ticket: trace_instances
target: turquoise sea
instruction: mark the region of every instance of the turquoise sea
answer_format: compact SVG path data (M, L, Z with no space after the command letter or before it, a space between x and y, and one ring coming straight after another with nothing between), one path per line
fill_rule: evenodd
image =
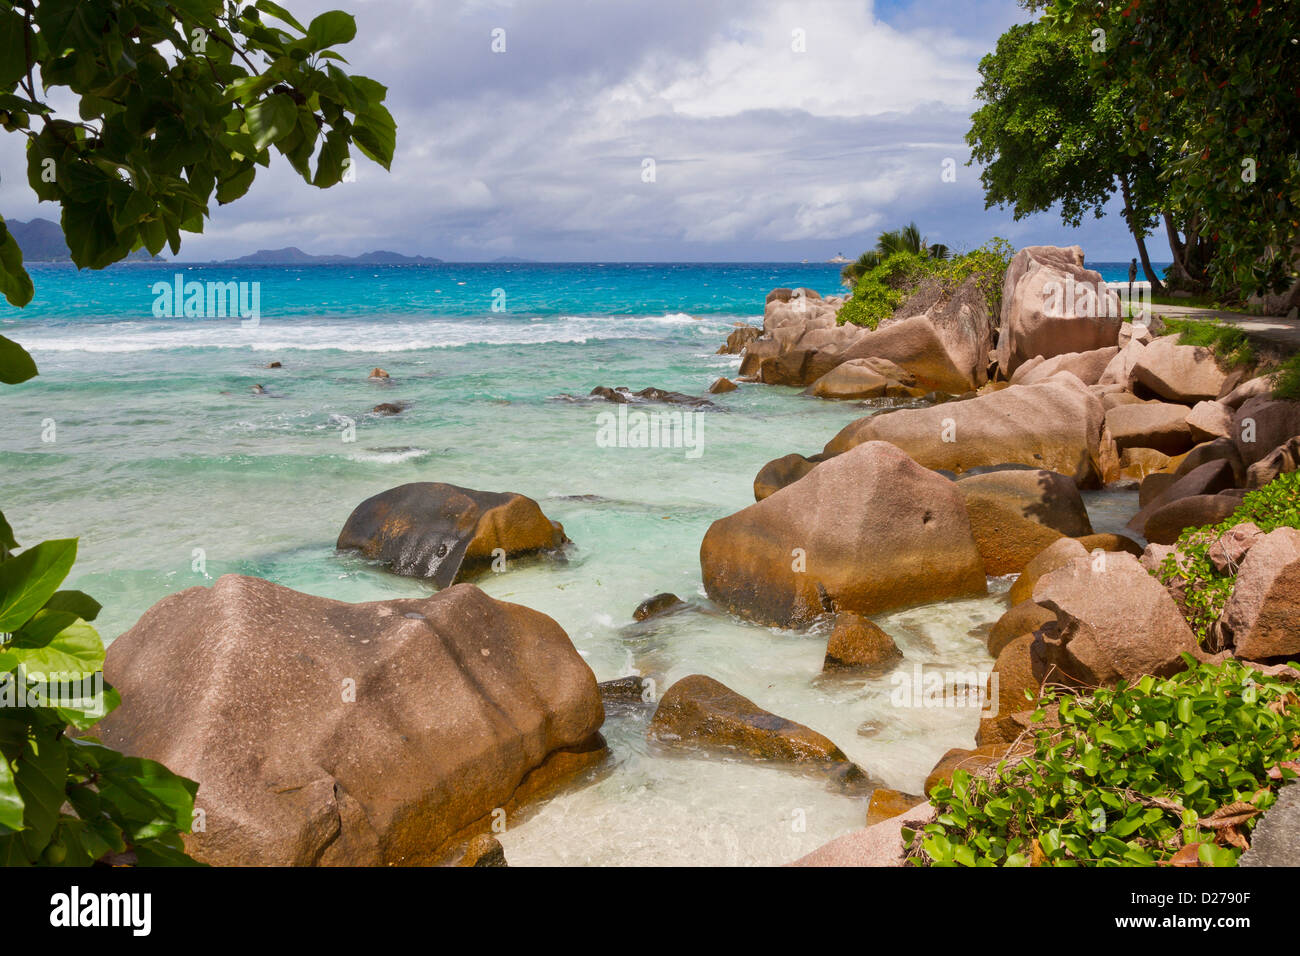
M124 265L97 273L35 264L36 300L25 310L0 310L0 333L31 349L42 375L0 394L0 503L22 545L65 535L82 538L73 583L105 603L100 629L110 641L160 597L231 572L262 576L297 589L350 601L425 594L430 586L334 553L333 542L352 508L368 496L408 481L433 480L532 496L576 543L566 564L529 564L479 582L490 594L543 610L560 622L601 681L638 671L663 688L687 674L706 672L773 711L824 732L885 785L917 792L928 769L951 746L971 746L979 715L972 709L901 709L890 704L891 676L831 680L820 677L826 634L757 628L710 611L702 593L697 549L709 522L753 503L751 479L764 462L791 451L811 453L865 409L802 397L795 389L749 386L714 399L722 409L705 415L702 455L689 458L683 449L600 448L597 417L609 404L567 400L600 385L663 388L701 395L716 376L734 374L739 357L713 354L735 321L760 321L765 292L776 286L809 286L829 295L840 291L837 266L821 264L477 264L416 267L252 266ZM645 713L612 714L605 731L614 752L612 768L540 806L501 837L511 864L729 864L786 862L863 823L864 800L836 794L817 778L722 758L669 756L644 743ZM1002 613L997 580L988 598L913 609L880 618L912 664L968 669L990 665L979 630ZM154 288L179 273L187 280L259 283L260 322L246 329L237 318L157 317ZM630 613L641 599L670 590L702 609L635 626ZM1122 523L1129 502L1094 494L1089 501L1099 531ZM371 413L377 403L410 403L398 416ZM1126 278L1123 264L1102 264L1106 279ZM387 383L367 379L374 365L390 372Z

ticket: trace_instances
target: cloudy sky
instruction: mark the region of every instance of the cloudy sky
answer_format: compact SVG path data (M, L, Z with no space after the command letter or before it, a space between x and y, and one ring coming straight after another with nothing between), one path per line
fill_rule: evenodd
M356 180L321 192L297 179L280 159L240 202L215 209L204 236L186 236L180 259L207 260L293 244L313 253L357 253L380 248L464 261L514 256L540 260L815 260L861 252L880 230L915 220L929 239L968 249L997 234L1021 244L1079 242L1091 260L1128 259L1134 247L1117 212L1069 231L1051 213L1014 223L1006 210L988 210L964 140L981 58L1004 29L1028 16L1011 0L813 0L555 0L510 3L484 0L283 0L303 22L322 10L341 6L357 15L359 37L342 49L353 70L385 82L398 128L398 151L390 174L362 159ZM9 218L57 217L57 207L36 203L25 185L20 137L0 136L0 211ZM493 30L504 30L505 52L492 52ZM956 182L943 182L944 161L955 161ZM646 160L654 160L653 182L643 181Z

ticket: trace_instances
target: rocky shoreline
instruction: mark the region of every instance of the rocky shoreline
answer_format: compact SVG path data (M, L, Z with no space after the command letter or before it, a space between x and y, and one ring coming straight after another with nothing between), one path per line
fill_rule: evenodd
M950 751L925 783L1013 758L1025 731L1036 723L1030 699L1051 685L1079 691L1180 671L1187 661L1236 659L1270 668L1299 654L1300 531L1241 522L1224 533L1210 557L1235 575L1235 587L1215 620L1197 633L1179 580L1163 583L1160 571L1185 558L1176 546L1186 530L1216 524L1235 514L1247 493L1297 469L1300 403L1273 398L1267 379L1221 368L1212 351L1162 336L1159 321L1127 323L1079 248L1021 248L1007 270L995 311L972 278L948 294L925 289L874 330L837 322L843 299L778 288L767 295L762 327L737 326L718 352L740 356L736 381L709 388L718 401L656 389L596 388L588 400L726 410L727 393L761 385L797 386L812 400L865 402L864 414L807 457L796 450L764 465L754 479L755 502L715 521L700 543L701 578L715 609L769 628L830 622L827 671L871 670L898 660L897 649L871 616L917 605L985 595L990 577L1015 576L1006 611L987 634L991 666L989 685L978 690L994 707L980 720L974 749ZM600 732L608 708L654 707L647 734L657 747L720 752L825 776L827 784L867 797L870 827L840 839L800 863L892 865L903 862L902 830L933 813L924 796L886 791L814 729L768 712L707 675L690 675L658 693L651 684L600 684L557 622L532 609L495 600L468 582L483 572L506 571L516 560L562 560L569 542L532 498L428 482L400 486L360 503L343 526L336 545L441 589L430 598L344 604L233 574L162 600L108 648L106 675L124 696L122 706L98 725L105 742L199 781L204 825L186 840L195 858L219 864L426 865L460 858L468 839L495 830L516 809L571 782L609 758ZM1080 490L1137 488L1141 510L1129 522L1132 535L1095 534ZM636 621L689 608L673 595L658 595L635 610ZM470 844L466 865L503 865L499 844Z

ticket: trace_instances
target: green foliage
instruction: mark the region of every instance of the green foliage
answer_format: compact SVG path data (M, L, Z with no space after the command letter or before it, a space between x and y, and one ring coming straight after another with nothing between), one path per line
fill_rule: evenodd
M1165 318L1165 334L1177 334L1179 343L1185 345L1208 347L1212 349L1220 362L1230 368L1252 366L1256 360L1256 353L1248 335L1239 328L1216 320L1186 320Z
M1176 543L1174 551L1165 558L1155 574L1167 586L1176 586L1182 593L1179 603L1185 617L1201 642L1206 643L1232 592L1236 581L1235 569L1231 568L1225 573L1219 572L1210 560L1209 549L1222 535L1236 525L1245 522L1253 522L1266 533L1282 526L1300 528L1300 471L1280 475L1263 488L1248 493L1233 514L1219 524L1185 530Z
M995 237L983 245L967 253L953 257L942 264L937 272L944 283L946 292L951 293L968 278L973 276L988 305L995 322L1000 311L1002 292L1006 271L1015 253L1014 245L1000 237Z
M990 779L958 770L950 785L937 785L930 794L938 820L919 832L903 831L913 865L971 866L1080 865L1116 866L1157 865L1179 853L1194 853L1203 865L1234 866L1260 813L1276 803L1277 787L1300 771L1300 700L1283 682L1231 660L1219 665L1199 664L1185 654L1189 669L1168 679L1145 676L1132 685L1123 684L1082 697L1046 693L1034 718L1043 722L1049 706L1059 704L1059 727L1045 727L1034 732L1032 753L1021 762L1004 761Z
M1294 401L1300 401L1300 353L1296 353L1284 360L1271 374L1271 380L1273 387L1273 394L1275 398Z
M1087 60L1093 88L1119 87L1124 93L1124 122L1131 156L1144 150L1140 135L1169 149L1171 157L1162 170L1169 205L1195 214L1201 222L1200 232L1213 236L1218 251L1210 268L1216 289L1229 292L1236 285L1245 294L1284 288L1295 274L1293 251L1300 228L1300 99L1295 92L1296 49L1300 41L1300 21L1290 0L1206 4L1203 0L1170 0L1139 4L1124 0L1053 0L1044 18L1083 37L1101 29L1106 39L1105 53Z
M937 281L942 296L949 296L968 278L973 276L989 305L991 314L996 315L1000 307L1003 278L1015 250L1007 240L995 238L969 253L952 256L941 246L942 256L928 253L936 247L922 245L923 252L904 249L889 254L859 279L850 298L840 310L837 320L875 329L882 320L891 316L924 280Z
M876 247L861 254L858 259L841 269L841 280L844 285L853 286L868 272L878 267L887 258L895 253L904 252L936 259L945 259L949 253L948 246L937 243L932 244L922 237L917 224L913 222L897 230L882 232L878 237Z
M395 149L395 123L383 104L387 88L364 76L350 76L337 65L347 61L331 48L354 39L353 16L337 10L322 13L305 26L271 0L245 4L211 0L18 0L0 4L0 127L27 136L28 182L41 200L60 203L63 233L78 267L102 268L138 249L179 251L182 231L201 232L213 199L223 205L244 196L275 149L307 183L323 188L342 181L352 164L351 147L388 169ZM101 605L79 591L59 590L76 557L75 539L50 541L19 551L11 526L0 513L0 865L86 865L109 858L144 865L192 864L180 837L190 829L196 785L150 760L125 756L78 732L88 729L120 701L111 686L80 683L102 679L105 646L92 625ZM18 308L30 301L34 291L18 246L0 218L0 293ZM0 384L19 384L37 375L36 365L20 345L0 336ZM46 99L64 99L77 100L80 121L55 116Z
M983 104L972 116L966 139L972 150L968 165L978 163L987 206L1010 205L1016 220L1058 205L1063 223L1077 228L1088 211L1099 219L1122 178L1127 179L1138 207L1136 221L1145 231L1155 225L1161 191L1148 155L1130 156L1124 147L1123 96L1118 86L1103 87L1090 81L1089 62L1093 57L1087 36L1064 30L1043 19L1013 26L997 40L996 51L985 56L979 66L982 81L975 94Z
M229 203L248 192L259 166L268 166L274 148L305 181L322 188L338 183L352 167L351 146L387 169L395 147L395 123L383 103L386 87L366 77L349 75L338 65L347 62L332 48L350 41L356 32L353 17L340 11L323 12L305 27L271 0L245 4L215 0L20 0L0 6L0 125L27 138L28 182L41 200L60 203L62 226L75 264L100 269L138 249L179 251L182 231L201 232L212 202ZM34 293L17 245L0 223L0 290L12 305L24 306ZM50 102L70 99L79 105L79 118L56 117Z
M875 267L862 276L855 286L851 297L840 310L837 320L842 324L847 322L875 330L882 320L889 317L924 276L932 273L935 261L922 254L908 251L899 251L888 255Z
M59 589L76 557L76 540L50 540L18 552L10 526L0 514L0 865L51 865L84 866L109 857L145 865L193 864L182 848L181 834L190 831L196 783L173 774L155 761L121 755L88 736L70 737L67 729L86 730L120 702L115 691L102 681L105 647L91 623L101 606L82 592Z

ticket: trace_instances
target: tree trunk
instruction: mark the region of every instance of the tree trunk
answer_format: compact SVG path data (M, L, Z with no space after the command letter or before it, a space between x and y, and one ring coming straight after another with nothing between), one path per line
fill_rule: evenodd
M1171 272L1171 279L1173 283L1185 287L1194 284L1187 263L1187 247L1180 238L1176 227L1169 212L1165 211L1162 215L1173 258L1173 266Z
M1146 279L1150 282L1153 294L1163 294L1165 289L1151 266L1143 234L1137 225L1135 213L1132 206L1130 189L1127 176L1119 176L1124 204L1124 214L1137 245L1140 259Z

